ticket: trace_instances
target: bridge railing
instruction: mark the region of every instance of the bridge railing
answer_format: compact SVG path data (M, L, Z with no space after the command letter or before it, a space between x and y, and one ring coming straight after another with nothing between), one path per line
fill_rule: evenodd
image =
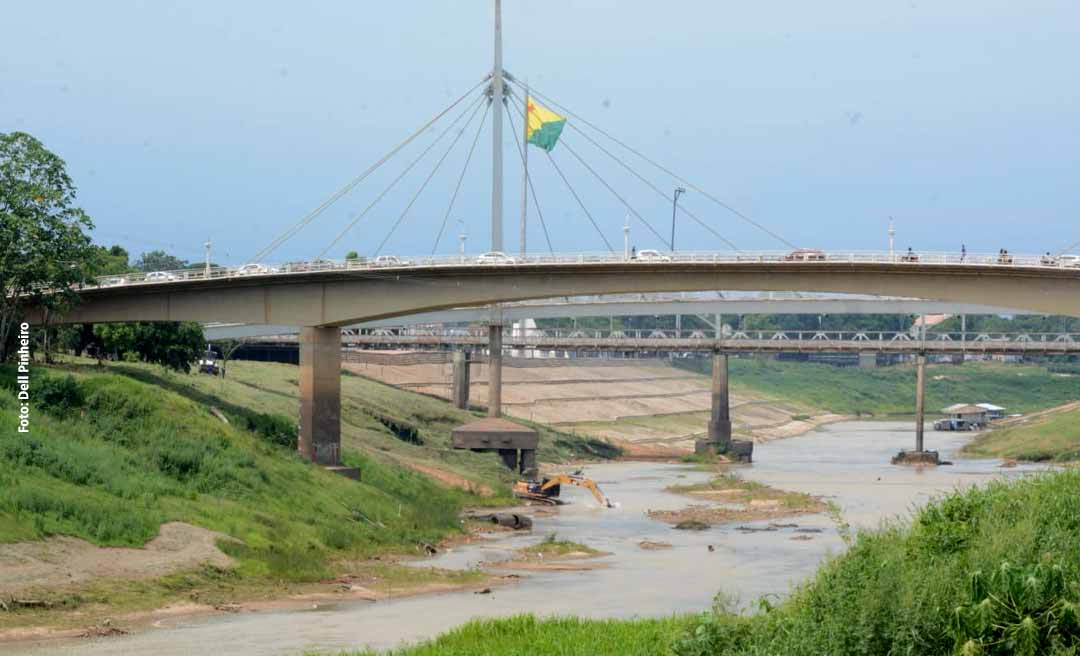
M718 337L716 330L706 329L683 330L657 329L632 330L544 329L523 329L513 328L504 335L509 340L533 338L559 340L576 340L690 341L713 342L719 339L725 342L747 342L778 341L836 343L867 342L901 342L916 347L921 343L945 343L958 346L969 345L1012 343L1080 343L1080 333L1061 333L947 332L928 333L924 338L907 331L836 331L792 330L744 330L726 331ZM474 326L455 328L417 327L356 329L350 331L361 337L388 338L487 338L486 326Z
M123 273L97 277L94 284L101 287L236 278L253 276L302 274L335 271L371 271L376 272L423 268L491 267L495 268L519 265L566 265L626 263L636 266L670 263L708 263L889 264L920 266L979 266L1069 269L1080 269L1080 255L1025 255L946 252L917 253L911 252L827 252L817 251L772 252L750 252L742 251L665 253L643 250L628 258L621 253L529 254L523 257L500 254L413 257L399 256L383 256L371 259L297 261L278 264L253 263L230 267L203 267L169 271Z

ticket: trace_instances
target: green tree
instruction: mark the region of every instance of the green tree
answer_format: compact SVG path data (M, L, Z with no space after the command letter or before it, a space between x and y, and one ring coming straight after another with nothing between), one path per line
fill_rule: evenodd
M93 327L94 335L99 339L104 353L118 360L132 360L159 364L177 371L189 372L191 364L201 357L206 345L201 325L194 322L156 322L152 323L100 324Z
M9 339L19 318L21 303L31 303L50 311L61 311L77 300L74 288L87 280L90 274L89 266L93 250L85 230L94 226L83 210L75 206L76 188L67 173L64 161L28 133L0 133L0 361L9 355Z
M347 252L345 256L345 260L352 260L359 259L359 255L357 251L353 250Z
M164 271L174 271L183 269L188 267L188 262L159 250L155 250L148 253L143 253L134 265L136 269L143 272Z

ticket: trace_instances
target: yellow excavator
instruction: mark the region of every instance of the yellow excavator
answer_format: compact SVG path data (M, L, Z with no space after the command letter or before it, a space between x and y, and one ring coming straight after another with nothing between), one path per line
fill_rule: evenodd
M557 505L562 503L559 499L561 485L572 485L588 489L600 504L608 508L615 508L611 502L600 490L594 481L583 476L580 471L572 474L555 474L540 481L522 480L515 482L513 486L513 493L516 497L553 505Z

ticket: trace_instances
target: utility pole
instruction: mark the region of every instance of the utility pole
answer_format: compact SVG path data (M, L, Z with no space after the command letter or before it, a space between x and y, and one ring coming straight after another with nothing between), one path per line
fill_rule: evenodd
M623 228L624 236L624 260L630 260L630 245L629 241L630 233L630 226L629 221L630 215L626 213L625 223Z
M680 195L686 192L686 189L682 187L676 187L674 191L673 198L672 228L671 233L671 250L674 255L675 252L675 226L677 207L677 203Z
M209 278L211 274L211 242L209 236L207 240L204 244L205 254L205 277Z

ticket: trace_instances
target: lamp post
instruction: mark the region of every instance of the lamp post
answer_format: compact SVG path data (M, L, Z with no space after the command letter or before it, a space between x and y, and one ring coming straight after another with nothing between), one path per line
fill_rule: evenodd
M630 233L629 214L626 215L625 223L623 228L624 236L624 260L630 260L630 252L629 237Z
M686 189L682 187L676 187L674 191L673 198L672 228L671 233L671 250L674 255L675 249L675 224L678 200L680 195L685 193Z
M461 229L459 234L460 248L460 255L461 261L463 264L465 260L467 235L465 227L464 221L458 218L457 222L461 225Z

